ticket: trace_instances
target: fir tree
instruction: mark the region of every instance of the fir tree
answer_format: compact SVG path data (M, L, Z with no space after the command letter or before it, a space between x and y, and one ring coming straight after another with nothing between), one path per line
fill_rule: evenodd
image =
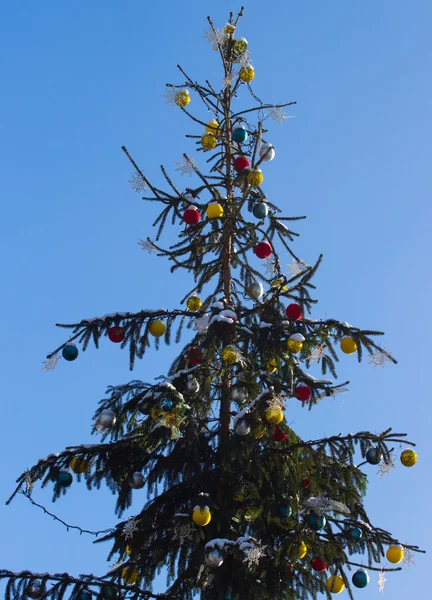
M193 340L182 349L163 381L148 383L136 380L110 388L95 413L94 433L102 436L101 444L74 446L39 462L20 476L14 495L21 491L35 505L31 493L34 485L53 486L53 501L65 493L74 478L92 488L105 484L117 495L116 512L119 516L132 505L134 489L147 488L148 502L131 518L104 532L98 541L111 543L109 558L115 557L120 564L103 577L0 572L7 581L7 599L44 598L79 600L129 598L228 600L310 599L323 592L328 596L369 583L364 570L349 573L360 566L358 554L368 570L380 571L383 556L396 565L418 547L401 544L392 534L371 523L364 507L368 462L388 469L392 462L392 444L408 443L404 435L387 430L378 435L366 431L304 442L285 422L284 405L300 401L310 410L320 401L344 391L347 382L335 386L331 379L313 377L309 371L312 363L320 364L323 376L335 376L339 350L362 359L365 350L374 362L397 361L374 341L382 332L361 329L333 319L310 319L316 302L312 280L321 258L312 267L302 263L291 247L296 234L290 224L305 217L287 217L266 198L262 167L276 155L267 138L268 117L283 123L287 104L264 104L250 88L255 75L245 39L237 35L241 13L218 31L209 18L208 39L222 59L224 88L217 92L210 82L196 83L179 67L185 83L167 86L166 97L194 122L192 136L209 166L206 174L187 153L177 169L193 174L197 185L182 192L162 166L168 190L156 189L123 146L136 171L132 186L146 194L143 199L161 204L155 238L140 241L143 248L171 261L171 272L181 269L193 275L193 286L182 301L186 308L171 310L143 310L138 313L117 313L60 327L72 329L71 338L48 357L46 368L52 368L60 356L71 361L92 342L97 346L108 338L129 350L130 368L154 342L179 340L184 325L195 330ZM165 227L178 222L184 224L177 243L165 249L160 241ZM149 591L156 574L166 566L169 580L163 597ZM189 110L199 100L215 117L206 124ZM277 243L293 257L289 275L283 272L276 248ZM237 98L249 90L252 107L237 111ZM411 448L401 454L402 463L412 467L418 457ZM268 260L263 274L257 258Z

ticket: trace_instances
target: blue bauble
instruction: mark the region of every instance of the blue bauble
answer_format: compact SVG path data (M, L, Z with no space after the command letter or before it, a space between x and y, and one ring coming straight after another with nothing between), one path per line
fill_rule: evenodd
M322 515L317 515L316 513L312 512L305 518L307 523L313 530L318 531L324 527L326 523L326 518Z
M73 480L72 474L68 471L64 470L65 471L59 471L58 475L57 476L57 482L59 486L64 488L68 487L72 484Z
M292 508L290 505L286 504L279 504L278 509L278 513L281 518L287 518L291 516L292 514Z
M228 593L226 594L224 594L224 600L234 600L234 596Z
M266 203L262 202L263 203L258 203L254 205L253 211L253 215L257 218L259 219L263 219L267 217L268 213L268 207Z
M379 449L375 447L373 447L368 450L366 454L366 461L371 464L373 465L377 465L381 462L382 458L382 455Z
M88 590L84 589L77 594L76 599L77 600L90 600L92 599L92 595Z
M109 584L106 584L102 586L101 591L101 596L106 600L117 600L119 597L119 593L118 589L114 586Z
M366 571L362 570L358 570L353 574L352 581L354 586L358 588L363 588L367 586L370 580L369 575Z
M362 530L356 527L355 527L348 530L347 531L347 537L352 540L356 542L360 540L362 536Z
M248 136L248 134L245 128L243 127L238 127L233 129L232 134L232 140L237 143L243 143L247 140Z
M62 355L65 360L70 361L74 361L78 356L78 349L75 344L71 343L67 343L64 347L62 351Z
M169 412L171 411L173 407L173 403L172 401L168 399L165 399L160 402L160 409L164 412Z

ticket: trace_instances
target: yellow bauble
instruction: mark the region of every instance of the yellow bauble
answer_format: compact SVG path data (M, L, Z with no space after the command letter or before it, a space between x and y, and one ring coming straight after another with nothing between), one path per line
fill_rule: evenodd
M387 551L386 556L388 561L393 564L398 564L403 561L404 555L404 551L402 547L402 546L397 545L399 546L390 546Z
M354 353L357 349L357 345L354 339L350 336L346 336L341 339L340 343L340 347L342 351L346 354L350 354Z
M202 305L202 301L198 296L194 295L188 299L186 304L188 309L193 312L197 312L201 307Z
M305 557L307 553L307 547L305 543L304 542L300 542L300 544L296 547L296 551L298 559L301 559Z
M259 515L260 514L260 510L258 508L252 507L246 510L244 514L244 517L247 522L251 522L255 520Z
M417 463L418 459L417 453L414 450L410 449L405 449L401 454L400 459L402 464L407 467L411 467L415 465Z
M126 554L131 555L132 553L132 547L130 545L126 545L125 548L125 550Z
M276 280L275 280L271 283L271 287L281 287L281 291L285 291L287 289L286 285L283 284L283 280L279 279Z
M228 364L235 364L238 360L238 351L235 347L235 346L230 345L225 347L222 351L221 356L222 356L222 360Z
M186 107L190 102L191 98L188 90L179 90L175 95L175 104L180 107Z
M205 128L206 133L210 133L216 136L220 135L220 128L219 123L215 120L211 120L207 122L206 130Z
M268 408L265 412L265 418L268 423L273 425L277 425L283 421L284 415L283 410L280 408Z
M226 24L224 28L224 33L229 34L230 34L234 33L235 29L236 29L234 25L230 24Z
M256 187L262 184L264 180L263 172L259 169L253 169L248 173L247 178L249 185L253 187Z
M328 591L334 594L338 594L342 592L345 588L345 585L343 580L342 577L338 576L331 576L327 581L326 586Z
M288 350L292 353L296 354L300 353L303 347L303 343L299 341L291 339L290 338L287 342L287 344Z
M266 372L270 374L275 372L277 369L277 363L276 359L270 359L267 363Z
M249 83L254 79L255 75L255 71L252 65L246 65L240 69L239 76L240 80L244 82Z
M253 434L256 440L257 439L261 439L264 435L266 431L266 429L265 425L261 422L259 422L253 429Z
M165 324L164 322L159 320L155 320L150 324L149 331L152 336L156 337L160 337L165 334L166 328Z
M209 150L214 149L217 144L217 140L215 136L211 133L207 133L202 136L201 141L201 145L202 145L204 149Z
M123 581L127 584L135 584L139 576L139 572L134 569L130 567L125 567L122 571L122 577Z
M88 470L89 464L89 462L82 458L76 457L71 460L70 465L69 465L72 471L77 474L81 474Z
M208 206L206 210L206 214L209 219L219 218L223 216L224 212L222 205L216 202L211 202Z
M209 524L211 520L211 513L208 507L209 506L201 507L196 506L194 510L192 516L193 521L196 525L201 526L205 526Z

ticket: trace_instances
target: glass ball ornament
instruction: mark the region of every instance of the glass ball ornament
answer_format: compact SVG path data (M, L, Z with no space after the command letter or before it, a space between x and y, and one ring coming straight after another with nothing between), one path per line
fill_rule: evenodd
M273 251L272 247L270 243L266 241L262 242L259 242L255 247L254 251L256 256L261 259L265 259L270 257Z
M243 171L246 169L250 168L250 163L247 157L243 156L239 156L235 158L234 163L234 167L238 173L239 172Z
M189 377L186 382L185 387L185 393L189 395L195 395L199 393L200 387L199 381L195 378L193 377Z
M122 571L122 578L125 583L131 585L135 584L137 582L139 575L138 571L134 569L131 567L125 567Z
M67 470L60 470L57 476L57 483L60 487L65 488L69 487L72 483L73 481L73 477L71 473Z
M387 560L391 563L394 564L398 564L403 561L404 555L404 551L402 546L400 545L394 545L389 547L386 553Z
M256 204L255 204L253 208L253 214L256 218L260 219L264 219L267 217L268 213L268 206L265 202L261 202Z
M197 207L193 205L190 205L185 211L183 215L184 222L188 225L193 225L197 224L200 220L201 217L199 211Z
M210 548L206 553L205 557L205 561L206 565L212 568L216 568L221 566L223 564L224 556L223 552L217 548Z
M144 487L145 483L145 479L141 472L137 471L133 473L133 474L129 479L129 486L133 489L141 489Z
M160 407L161 411L166 412L170 412L173 408L173 401L168 399L163 399L160 403Z
M63 358L67 361L74 361L78 356L79 352L77 346L73 343L67 343L62 350L62 354Z
M193 511L192 515L192 519L195 524L202 527L206 526L210 523L211 519L211 514L210 510L208 506L200 507L201 506L196 506Z
M166 327L164 322L160 320L154 320L156 321L152 321L149 327L149 333L153 336L157 338L163 336L166 330Z
M266 372L269 374L271 374L277 371L277 363L276 359L273 358L269 360L266 365Z
M263 143L258 154L263 161L268 162L272 161L275 157L275 151L273 145L269 143Z
M119 593L118 588L113 585L109 584L104 584L101 588L101 596L106 600L117 600L119 597Z
M328 563L326 562L322 559L318 557L313 557L310 562L312 569L316 571L317 572L322 572L326 571L328 567Z
M123 328L119 326L113 326L115 327L111 327L108 331L108 339L114 343L119 343L123 341L125 337L125 333Z
M220 135L220 127L219 123L215 120L212 120L208 121L205 129L206 133L210 133L216 136Z
M83 589L79 591L76 597L76 600L90 600L92 599L92 595L87 589Z
M347 530L346 534L348 539L353 540L351 541L358 542L362 537L362 530L359 528L355 527Z
M338 576L332 576L327 580L326 585L326 587L328 591L334 594L338 594L342 592L345 588L345 585L342 577Z
M204 354L201 348L196 346L189 348L188 355L188 359L190 364L195 365L202 363L204 360Z
M238 360L238 351L235 346L231 345L229 345L224 348L223 349L221 353L222 360L226 363L230 365L234 364L239 361Z
M278 516L282 518L287 518L291 517L292 513L292 509L291 505L282 503L278 505Z
M288 436L287 435L277 424L275 428L273 435L273 441L279 443L285 441Z
M44 588L41 582L39 581L33 581L27 586L26 591L26 595L33 600L37 600L38 599L42 596L44 592Z
M260 186L263 182L264 180L264 176L261 170L262 169L251 169L247 175L247 179L248 183L251 187L256 187Z
M380 452L379 448L375 447L371 447L373 448L369 448L367 452L365 457L367 462L370 464L374 465L378 465L381 461L383 457L382 453Z
M229 23L225 25L223 30L225 34L232 35L235 31L236 27L233 25Z
M411 467L415 465L416 464L418 460L418 456L416 452L412 449L406 449L401 453L400 460L403 466L407 467Z
M276 288L280 288L280 291L286 291L287 287L282 279L277 279L272 282L271 283L271 287Z
M344 354L353 354L357 349L357 345L355 341L352 337L348 336L343 336L340 342L340 348Z
M186 304L188 309L192 312L196 312L199 311L203 304L201 299L196 295L192 295L194 296L189 297Z
M98 418L98 425L103 428L106 429L110 428L115 424L116 420L115 413L110 409L104 409L100 414Z
M235 433L240 436L245 436L249 434L251 430L251 429L249 425L245 419L240 419L237 423L235 427Z
M206 150L211 150L215 148L217 144L217 141L216 136L211 133L205 133L201 138L201 143L202 147Z
M318 531L322 529L326 524L326 519L323 515L319 515L313 512L312 512L307 515L306 520L307 523L309 527L315 531Z
M306 545L302 540L299 545L296 548L296 554L298 559L301 559L305 557L307 553L307 547Z
M241 127L237 127L232 130L232 140L237 143L241 144L246 142L248 135L247 131L244 127L240 126Z
M70 462L69 466L74 473L78 474L82 474L88 470L89 466L89 461L86 460L80 457L74 457Z
M248 83L252 82L255 77L255 71L252 65L244 65L240 70L239 75L239 79L243 82Z
M296 398L302 402L308 402L311 397L311 390L308 385L303 384L299 384L301 385L296 386L294 393Z
M248 45L248 44L247 40L243 37L232 41L234 42L233 49L236 54L243 54L247 51Z
M258 299L262 297L264 293L264 289L262 283L258 281L255 281L249 286L248 291L249 295L254 299Z
M290 336L287 342L287 347L288 351L294 354L299 354L302 350L305 339L303 335L299 333L295 333Z
M301 320L303 316L302 309L300 305L296 303L292 303L286 307L286 314L287 318L291 321L296 321Z
M177 91L175 95L175 104L180 107L184 108L185 107L189 104L191 100L190 95L188 90L184 89Z
M264 415L265 419L269 424L276 425L282 422L283 421L284 415L282 408L277 407L279 408L269 408L265 411Z
M211 202L207 207L206 212L207 218L210 219L215 219L220 218L223 216L224 212L222 205L216 202Z
M260 512L259 508L253 507L248 507L244 513L244 518L246 522L252 522L256 520L259 516Z
M359 569L353 574L352 578L352 582L355 587L359 588L363 588L367 586L369 584L370 580L369 574L363 569Z

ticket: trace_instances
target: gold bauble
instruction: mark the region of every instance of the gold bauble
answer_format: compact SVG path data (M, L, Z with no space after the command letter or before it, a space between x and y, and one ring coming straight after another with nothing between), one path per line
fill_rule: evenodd
M300 353L303 347L303 343L299 341L291 339L290 338L287 342L287 347L290 352L296 354Z
M388 561L393 564L398 564L403 561L404 555L404 551L402 546L396 545L398 546L390 546L387 551L386 556Z
M192 312L197 312L202 306L202 301L198 296L194 295L187 300L187 308Z
M69 466L73 472L77 474L81 474L85 472L89 467L89 462L86 460L82 458L78 457L74 457L70 462Z
M135 584L139 576L139 575L138 571L137 571L131 567L125 567L122 571L122 577L123 581L127 584Z
M125 551L127 555L131 555L132 553L132 547L130 545L126 545L125 547Z
M418 459L417 453L412 449L405 449L401 454L400 459L402 464L406 467L411 467L415 465L417 463Z
M346 354L350 354L354 353L357 349L357 345L355 341L352 337L348 336L344 336L341 340L340 343L340 347L342 351Z
M282 279L276 279L271 283L271 287L280 287L281 289L281 291L286 291L287 288Z
M328 591L334 594L338 594L342 592L345 588L345 585L343 580L342 577L338 576L332 576L327 580L326 585Z
M216 136L211 133L207 133L202 136L201 140L201 144L205 150L210 150L215 148L217 144L217 141Z
M195 507L195 508L192 514L192 518L194 523L199 526L205 526L209 524L211 520L211 513L207 505L204 507Z
M210 202L206 210L206 214L209 219L220 218L223 216L224 212L222 205L216 202Z
M271 359L267 362L266 371L269 375L270 374L274 373L277 369L277 363L276 359Z
M247 522L251 522L255 520L259 515L260 514L260 510L258 508L254 507L250 507L244 512L244 517Z
M155 337L160 337L165 334L166 328L165 324L164 322L159 320L155 320L150 324L149 329L150 334Z
M180 90L176 92L175 97L175 104L180 107L186 107L190 102L191 98L188 90Z
M283 421L284 415L283 410L280 408L268 408L265 412L265 418L268 423L273 425L277 425Z
M251 187L256 187L260 186L263 182L264 181L264 177L262 171L259 169L254 169L248 172L247 179L248 182Z
M236 28L234 25L230 24L226 24L224 28L224 33L229 34L235 33L234 32Z
M300 559L304 558L306 556L307 552L307 548L306 544L302 541L296 548L297 558Z
M206 133L210 133L217 137L218 136L220 135L220 127L219 123L215 120L211 120L209 121L208 121L205 129Z
M249 83L254 79L255 75L255 71L252 65L246 65L240 69L239 76L240 80L244 82Z
M221 355L222 356L222 360L228 364L235 364L238 360L238 351L235 347L235 346L230 345L223 348Z
M266 431L266 429L265 425L261 422L259 422L253 429L253 434L256 440L257 439L261 439L264 435Z

